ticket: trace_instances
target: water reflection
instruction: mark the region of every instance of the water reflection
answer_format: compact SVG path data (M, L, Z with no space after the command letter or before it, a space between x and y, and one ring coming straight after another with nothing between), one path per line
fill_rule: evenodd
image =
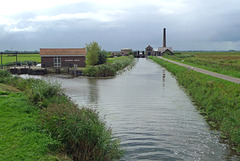
M88 79L89 86L88 97L88 105L90 105L95 108L97 108L98 104L98 92L97 79Z
M164 88L165 86L165 79L166 75L165 70L165 69L162 70L163 76L162 82L164 83L162 83Z

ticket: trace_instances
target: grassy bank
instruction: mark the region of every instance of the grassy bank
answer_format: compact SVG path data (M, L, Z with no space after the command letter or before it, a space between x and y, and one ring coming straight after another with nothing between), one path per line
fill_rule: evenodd
M184 86L191 97L192 97L198 108L205 117L208 122L212 127L216 128L221 131L222 137L227 139L240 153L240 89L240 85L223 80L210 76L192 71L189 71L184 67L179 66L162 60L156 57L149 57L159 64L165 67L169 71L175 75L179 83Z
M240 52L235 52L231 51L233 52L184 52L178 53L174 55L166 55L163 57L193 66L205 69L211 71L235 77L240 78Z
M101 65L93 66L88 67L84 70L83 75L91 77L104 77L115 76L117 72L125 68L131 64L133 63L134 58L133 56L130 56L126 57L112 58L107 61L107 63Z
M14 88L0 83L0 146L0 160L51 160L55 160L56 157L49 155L50 147L59 143L53 139L40 127L38 118L40 109L30 104L26 97L21 92Z
M46 82L41 80L27 79L22 79L18 77L14 77L5 71L0 71L0 83L14 86L24 92L9 95L7 91L2 91L1 104L1 121L1 138L4 138L3 142L10 142L0 150L0 154L3 155L15 156L16 160L37 160L38 158L48 160L52 158L56 160L57 154L61 154L60 160L70 159L75 160L112 160L120 158L123 155L119 145L119 140L113 138L111 131L95 110L84 108L80 108L75 104L66 96L58 83L54 82ZM51 151L55 156L49 154ZM20 140L20 144L16 142ZM14 141L15 136L17 140ZM6 147L9 147L6 151Z

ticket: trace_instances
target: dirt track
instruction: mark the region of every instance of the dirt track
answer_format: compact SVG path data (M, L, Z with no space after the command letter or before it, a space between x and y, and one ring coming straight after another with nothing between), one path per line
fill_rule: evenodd
M159 56L158 58L159 58L172 63L185 67L191 70L192 70L205 74L209 75L222 79L232 82L239 84L240 84L240 79L238 78L236 78L228 76L221 74L220 74L206 70L195 67L192 67L192 66L177 62L167 59L164 58Z

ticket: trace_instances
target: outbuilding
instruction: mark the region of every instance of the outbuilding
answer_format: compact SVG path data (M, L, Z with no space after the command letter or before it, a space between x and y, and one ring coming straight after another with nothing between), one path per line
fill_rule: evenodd
M58 67L56 68L65 67L84 67L86 66L85 61L86 53L86 49L84 48L42 48L40 49L41 65L43 67Z
M124 48L120 50L122 51L120 52L122 56L125 56L132 52L132 49L128 48Z

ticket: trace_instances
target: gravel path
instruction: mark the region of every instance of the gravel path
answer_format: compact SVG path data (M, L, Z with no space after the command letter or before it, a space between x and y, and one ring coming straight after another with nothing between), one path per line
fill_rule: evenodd
M240 84L240 79L238 78L228 76L221 74L220 74L206 70L195 67L192 67L192 66L181 63L167 59L164 58L159 56L158 58L159 58L172 63L185 67L191 70L192 70L205 74L209 75L222 79L232 82L239 84Z

